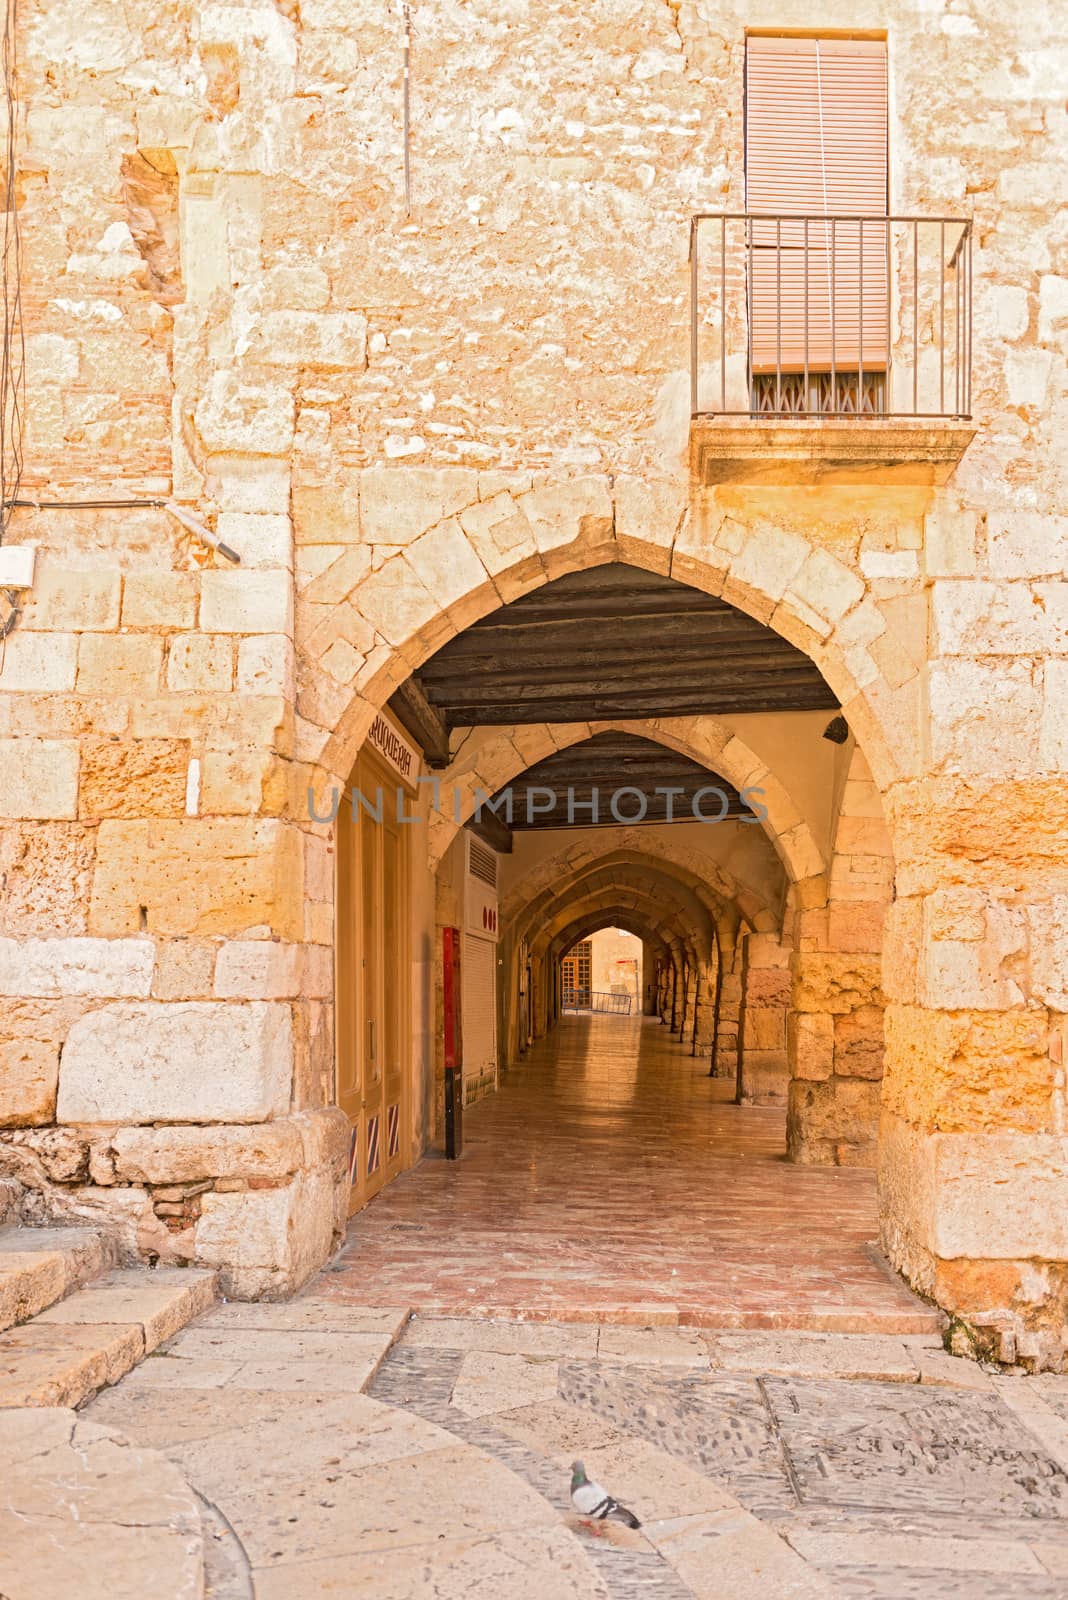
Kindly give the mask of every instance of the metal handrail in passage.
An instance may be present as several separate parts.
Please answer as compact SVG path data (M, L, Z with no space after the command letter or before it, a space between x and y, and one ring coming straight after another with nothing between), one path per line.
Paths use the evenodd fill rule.
M971 414L973 231L971 219L945 216L701 212L690 218L690 383L692 416L818 416L865 420L875 417L966 420Z
M632 1007L632 996L628 994L617 994L585 988L565 988L562 992L562 1010L585 1011L624 1015L629 1015Z

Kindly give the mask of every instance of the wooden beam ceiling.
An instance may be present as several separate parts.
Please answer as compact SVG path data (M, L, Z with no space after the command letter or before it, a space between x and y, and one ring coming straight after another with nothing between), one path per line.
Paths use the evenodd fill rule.
M811 661L780 635L719 599L671 579L623 564L609 564L561 578L481 619L438 651L414 674L421 722L433 711L447 731L460 726L751 712L838 709L837 699ZM390 704L414 737L413 697L402 689Z
M694 797L705 791L697 806L706 821L754 815L731 785L697 762L651 740L622 732L604 732L554 753L496 792L482 816L494 816L517 830L610 825L616 823L695 820Z

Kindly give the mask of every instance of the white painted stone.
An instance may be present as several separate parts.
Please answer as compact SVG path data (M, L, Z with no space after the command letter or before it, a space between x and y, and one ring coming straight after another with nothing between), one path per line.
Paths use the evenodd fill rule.
M156 953L154 942L148 939L115 939L74 937L63 939L0 939L0 994L15 997L60 997L66 995L87 995L113 998L149 996Z
M156 1003L117 1003L89 1013L72 1026L61 1056L57 1120L68 1123L177 1121L254 1122L281 1115L288 1109L292 1068L291 1016L289 1006L262 1002L242 1006L208 1002Z

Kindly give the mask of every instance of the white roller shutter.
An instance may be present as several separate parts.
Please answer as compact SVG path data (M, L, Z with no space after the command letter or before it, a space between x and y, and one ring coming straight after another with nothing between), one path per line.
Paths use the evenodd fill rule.
M462 991L465 1082L475 1083L496 1078L496 943L465 932L462 968Z

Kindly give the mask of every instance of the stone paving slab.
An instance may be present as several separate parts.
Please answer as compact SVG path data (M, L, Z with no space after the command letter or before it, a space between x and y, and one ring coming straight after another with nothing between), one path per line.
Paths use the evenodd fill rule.
M495 1530L528 1532L557 1524L556 1512L515 1476L472 1447L453 1440L443 1448L389 1460L339 1475L331 1483L277 1483L270 1479L226 1497L226 1514L240 1535L253 1567L316 1559L327 1547L342 1555L399 1548L437 1537L446 1529L456 1538Z
M343 1367L361 1362L389 1348L389 1336L384 1333L220 1327L209 1324L199 1324L181 1331L166 1344L164 1352L168 1357L194 1360L269 1363L277 1362L324 1363L335 1361Z
M720 1334L708 1339L708 1351L712 1369L800 1377L838 1377L909 1383L918 1383L921 1373L918 1352L911 1351L901 1340L885 1335L793 1333Z
M452 1404L470 1416L479 1416L497 1412L507 1407L555 1399L557 1391L557 1363L549 1357L530 1354L466 1351L452 1391Z
M955 1510L962 1504L980 1504L1006 1515L1056 1519L1068 1516L1068 1474L997 1395L931 1388L825 1380L804 1382L769 1377L762 1382L792 1465L792 1477L803 1503L870 1507L898 1511L911 1508Z
M407 1307L369 1307L340 1300L326 1299L307 1293L298 1299L280 1303L254 1302L232 1302L216 1306L197 1323L201 1329L217 1328L261 1330L388 1334L395 1339L404 1331L410 1314Z
M500 1429L535 1452L570 1461L577 1457L585 1460L597 1448L624 1440L630 1437L625 1431L589 1410L572 1406L555 1398L528 1406L499 1411L494 1419Z
M861 1542L855 1532L838 1533L797 1530L790 1535L790 1543L802 1556L820 1566L833 1567L916 1568L929 1572L971 1570L976 1573L1007 1574L1047 1574L1035 1551L1020 1542L981 1537L964 1539L951 1537L919 1536L913 1533L866 1533Z
M415 1315L402 1332L405 1347L479 1350L487 1352L541 1354L563 1357L593 1357L597 1354L599 1331L596 1321L580 1324L559 1324L542 1320L520 1321L427 1316Z
M135 1324L141 1326L145 1351L152 1351L212 1305L216 1291L217 1273L194 1269L158 1268L149 1270L144 1268L114 1269L40 1314L35 1320L38 1326L86 1324Z
M609 1591L590 1560L567 1529L550 1529L538 1532L510 1531L450 1539L447 1532L435 1540L381 1553L326 1558L256 1570L256 1600L322 1600L323 1595L359 1596L361 1600L414 1600L418 1596L440 1600L471 1600L475 1597L527 1596L531 1600L609 1600Z
M106 1384L113 1384L140 1361L145 1351L141 1325L107 1324L73 1325L42 1324L38 1320L0 1334L0 1408L36 1406L75 1406Z
M199 1600L203 1593L202 1529L196 1500L180 1472L158 1453L133 1444L68 1409L31 1409L0 1412L0 1458L5 1462L0 1511L0 1593L8 1600L77 1600L106 1595L109 1600L142 1600L151 1595L173 1600Z
M738 1508L656 1525L647 1530L650 1538L698 1600L770 1600L835 1600L836 1587L754 1517Z
M616 1363L634 1361L649 1365L668 1364L707 1369L709 1362L708 1344L697 1331L662 1327L644 1328L608 1325L600 1328L597 1346L597 1357Z

